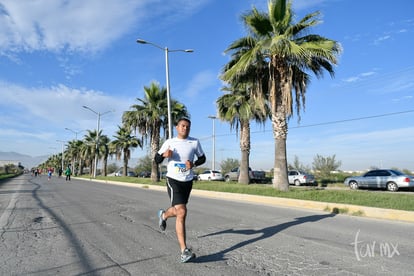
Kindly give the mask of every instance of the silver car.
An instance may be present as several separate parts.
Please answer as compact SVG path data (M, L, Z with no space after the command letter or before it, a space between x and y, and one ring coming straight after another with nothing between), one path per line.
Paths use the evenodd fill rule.
M136 176L135 172L131 171L128 170L127 172L127 176L130 177L136 177ZM122 169L116 172L115 173L114 175L117 176L123 176L123 171Z
M289 184L293 184L297 186L309 184L314 184L315 182L314 174L313 176L312 174L299 170L289 170L288 172L288 176Z
M348 186L352 189L357 189L361 187L382 189L386 188L387 190L395 192L400 188L410 188L414 187L414 177L403 173L399 171L390 169L375 169L367 172L361 176L356 176L348 177L344 180L344 184Z

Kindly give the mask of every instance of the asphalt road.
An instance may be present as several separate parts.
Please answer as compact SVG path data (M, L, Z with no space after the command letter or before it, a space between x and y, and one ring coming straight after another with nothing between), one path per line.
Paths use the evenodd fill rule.
M158 229L156 213L158 209L167 207L169 203L166 191L121 186L74 179L70 182L54 177L49 182L45 176L35 178L28 174L0 183L0 275L215 275L414 275L414 223L389 221L329 214L301 209L284 208L197 196L193 195L188 206L187 241L197 255L193 263L179 264L179 251L174 228L175 219L167 221L167 229L164 233Z

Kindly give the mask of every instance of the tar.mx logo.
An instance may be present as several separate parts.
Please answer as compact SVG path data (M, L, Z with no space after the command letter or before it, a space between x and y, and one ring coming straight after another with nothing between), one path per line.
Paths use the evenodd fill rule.
M359 229L355 236L355 239L353 243L350 244L354 246L354 250L357 260L360 261L364 258L373 258L377 256L391 258L395 256L400 254L398 250L398 244L394 244L391 242L379 242L375 241L367 242L359 240L359 235L360 231Z

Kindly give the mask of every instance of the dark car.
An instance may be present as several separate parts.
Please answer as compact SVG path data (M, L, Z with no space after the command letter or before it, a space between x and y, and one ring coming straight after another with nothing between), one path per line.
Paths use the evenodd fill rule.
M265 183L266 179L266 175L264 171L258 170L252 170L249 166L249 177L251 182L254 183ZM240 170L239 172L239 167L235 167L237 168L234 168L223 176L226 182L233 181L238 181Z
M144 178L149 178L151 176L151 172L147 171L143 171L137 174L139 175L136 176Z

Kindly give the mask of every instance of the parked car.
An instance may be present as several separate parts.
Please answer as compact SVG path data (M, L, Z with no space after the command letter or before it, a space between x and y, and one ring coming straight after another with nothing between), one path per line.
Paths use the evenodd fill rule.
M135 172L131 171L127 171L127 176L130 177L136 177L136 176ZM116 172L115 171L115 176L123 176L123 169L120 170Z
M315 179L314 175L311 174L301 170L289 170L288 173L288 178L289 184L297 186L304 185L314 184L315 183Z
M216 181L223 181L224 179L223 175L219 171L215 170L205 170L205 171L199 174L198 175L198 180Z
M361 187L369 188L386 189L394 192L401 188L414 188L414 177L403 173L399 171L391 169L375 169L367 172L361 176L354 176L348 177L344 180L344 184L348 186L352 189L357 189Z
M249 172L250 182L255 183L264 183L266 180L265 172L264 171L252 170L249 166ZM239 177L239 168L237 167L235 168L233 168L230 172L226 173L224 177L226 182L233 181L238 181Z
M138 177L147 178L151 177L151 172L147 171L143 171L139 173L138 173L137 177L138 175Z

